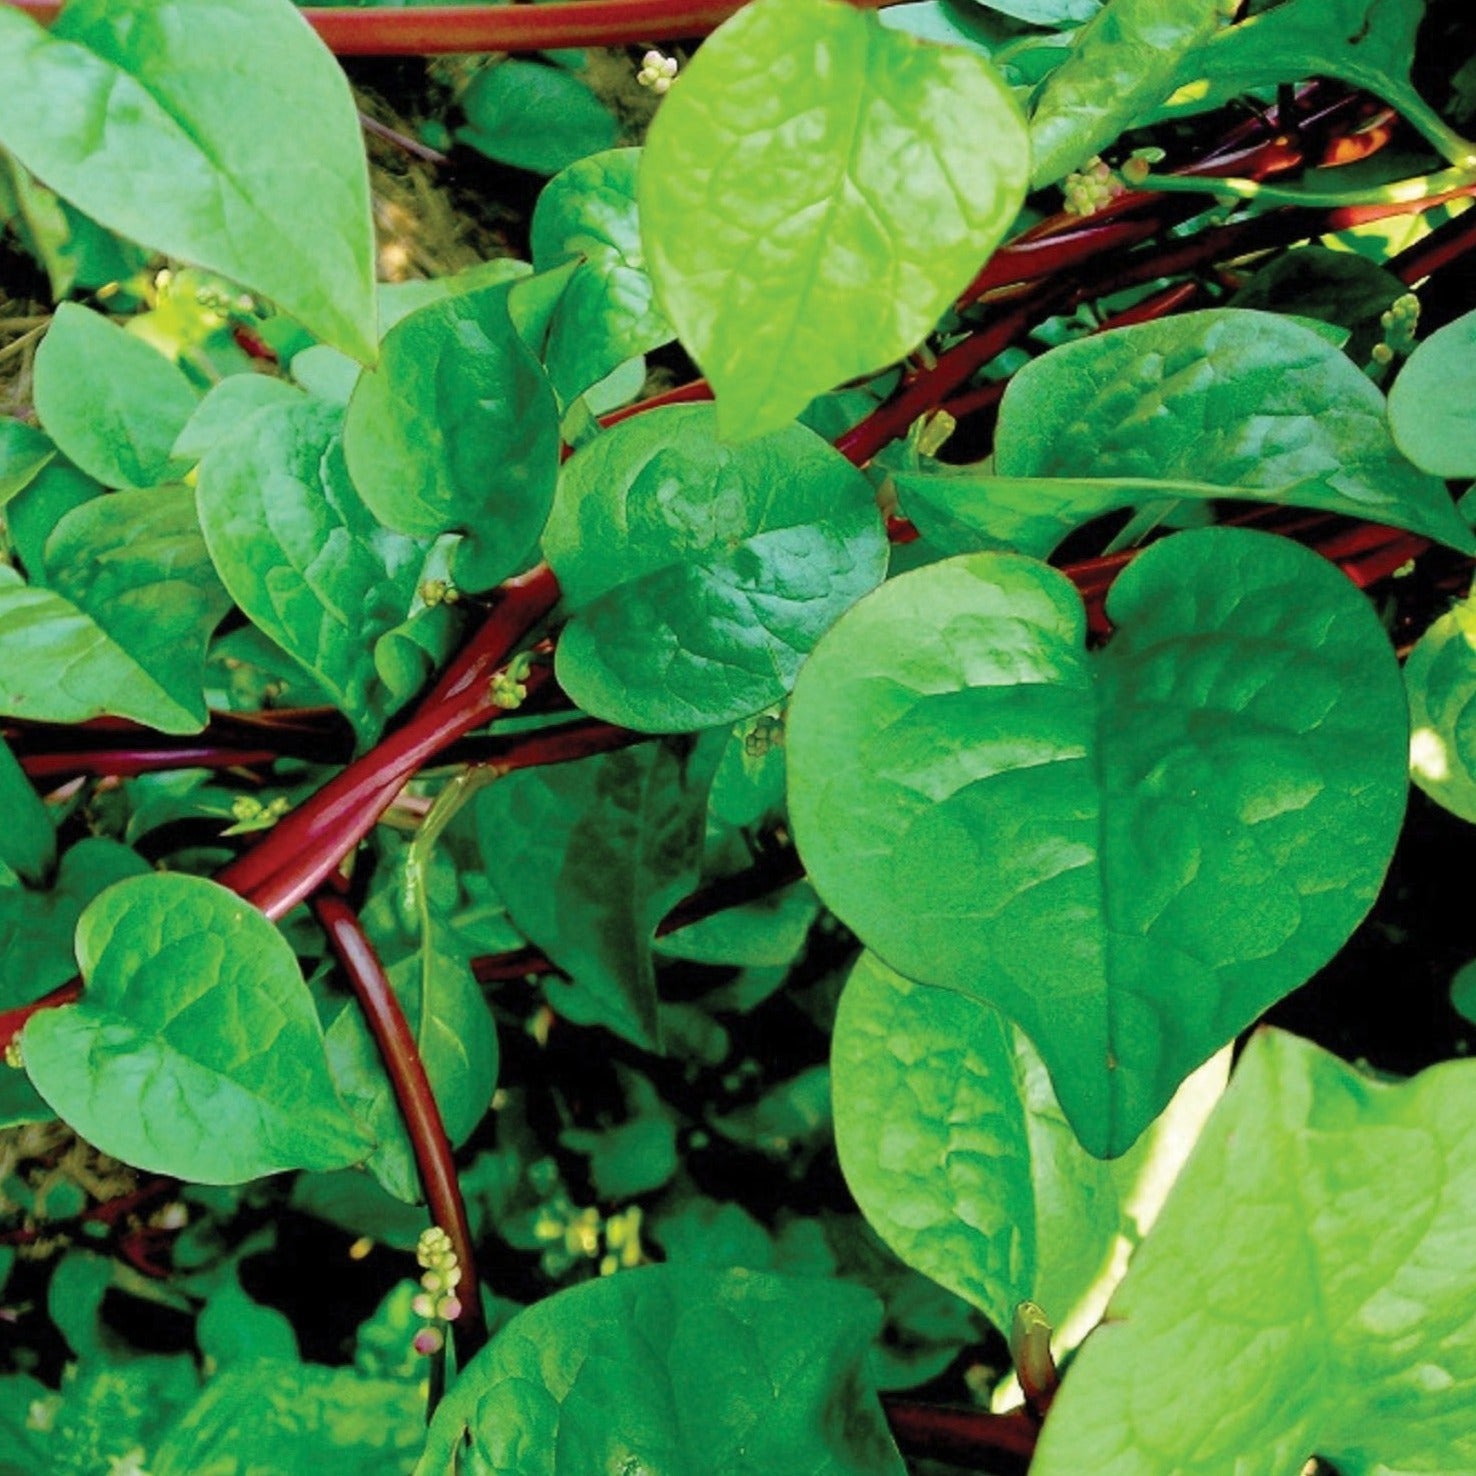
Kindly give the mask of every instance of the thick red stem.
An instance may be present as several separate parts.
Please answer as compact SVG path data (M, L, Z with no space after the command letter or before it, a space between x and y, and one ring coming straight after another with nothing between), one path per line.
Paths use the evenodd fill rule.
M1040 1425L1024 1411L1001 1415L974 1409L939 1406L896 1398L884 1398L883 1405L892 1434L902 1452L916 1456L941 1460L979 1470L999 1470L999 1457L1012 1457L1021 1463L1016 1469L1023 1470L1035 1451Z
M161 748L149 747L98 749L85 752L37 754L19 757L23 770L31 779L54 782L83 775L98 777L126 777L191 768L221 769L254 767L274 762L280 755L272 749L241 749L204 745L199 747Z
M486 1334L472 1240L451 1146L415 1039L381 961L353 908L337 893L326 891L315 894L311 905L350 984L377 1045L410 1139L432 1219L449 1236L463 1275L456 1293L464 1308L456 1323L458 1350L464 1363L485 1340Z

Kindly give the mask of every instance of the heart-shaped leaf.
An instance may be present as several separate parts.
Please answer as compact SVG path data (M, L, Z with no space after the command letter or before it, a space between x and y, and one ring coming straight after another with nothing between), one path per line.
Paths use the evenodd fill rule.
M78 1003L33 1015L21 1036L26 1069L37 1088L58 1115L97 1148L141 1169L209 1184L236 1183L291 1168L338 1169L362 1159L370 1147L338 1099L329 1076L321 1028L291 947L273 925L236 895L205 879L161 873L119 882L88 906L77 926L77 958L86 985Z
M847 461L812 432L796 425L735 447L717 441L712 406L694 405L652 410L605 433L567 462L543 545L573 615L557 647L558 680L580 706L602 718L646 732L687 731L733 721L771 705L786 695L804 656L841 613L883 578L888 554L883 525L869 484Z
M1369 604L1337 570L1294 543L1244 530L1206 528L1154 544L1119 577L1107 606L1117 634L1096 657L1083 650L1084 609L1065 576L1018 555L959 556L897 578L854 608L819 646L798 680L787 729L791 814L799 849L821 898L889 964L911 978L986 998L1023 1027L1045 1059L1063 1109L1086 1148L1099 1155L1121 1154L1161 1110L1184 1077L1274 1001L1303 982L1340 947L1376 896L1402 819L1406 786L1406 713L1397 664Z
M1012 95L989 61L967 50L931 45L884 26L872 11L828 0L754 0L710 37L662 105L650 131L640 181L641 229L660 305L716 389L722 435L737 438L774 430L796 417L814 396L909 353L927 335L1008 230L1023 202L1029 171L1025 125Z
M1465 1472L1476 1468L1476 1318L1476 1266L1469 1247L1476 1213L1475 1064L1449 1062L1400 1085L1374 1080L1294 1036L1265 1030L1249 1044L1229 1089L1097 1331L1066 1375L1031 1466L1032 1476L1177 1476L1184 1472L1295 1473L1317 1454L1344 1476L1382 1476L1391 1472Z
M18 9L0 8L0 143L48 185L106 227L159 251L220 273L270 298L322 339L369 363L375 355L374 252L366 162L355 107L342 70L293 6L282 0L70 0L48 33Z

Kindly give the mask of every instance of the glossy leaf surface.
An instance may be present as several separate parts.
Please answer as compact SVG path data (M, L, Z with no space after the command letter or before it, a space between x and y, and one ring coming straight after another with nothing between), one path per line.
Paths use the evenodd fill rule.
M1082 604L1064 576L1019 556L986 554L950 559L893 580L854 609L816 651L799 679L787 726L791 814L799 850L821 898L888 963L911 978L983 997L1019 1023L1041 1052L1066 1115L1087 1149L1101 1156L1123 1153L1163 1107L1186 1074L1334 954L1366 911L1379 888L1402 819L1406 782L1404 698L1392 653L1367 601L1334 569L1295 544L1243 530L1206 529L1153 544L1117 580L1106 607L1117 633L1099 656L1085 654Z
M531 248L535 267L542 272L572 259L579 263L553 312L544 356L551 382L564 403L569 403L628 359L668 342L675 334L654 302L654 288L645 267L636 199L641 150L621 149L596 154L571 166L549 183L540 195L531 226Z
M75 464L104 485L117 488L148 488L170 479L175 471L173 445L201 398L182 371L157 350L112 321L77 304L61 304L35 358L36 411L58 448Z
M1436 476L1450 478L1476 478L1476 313L1469 313L1443 327L1419 344L1395 381L1389 395L1389 417L1393 435L1400 448L1413 462Z
M749 716L785 696L804 656L841 613L883 578L887 554L883 525L868 483L845 459L809 431L797 425L736 447L718 441L710 406L678 406L650 411L607 432L567 462L543 545L573 615L557 647L558 680L580 706L602 718L644 731L687 731Z
M453 563L458 583L468 590L488 589L529 562L551 505L558 464L558 410L542 368L522 340L509 314L506 283L441 298L401 319L386 337L380 366L358 380L344 425L344 452L353 481L366 506L387 526L411 535L434 536L451 530L465 535Z
M633 1270L564 1291L521 1313L467 1369L436 1414L417 1476L586 1476L593 1471L649 1472L672 1476L741 1476L758 1471L806 1472L806 1476L902 1476L903 1469L865 1372L865 1351L881 1310L869 1293L835 1282L662 1266Z
M1456 815L1476 824L1476 610L1469 601L1459 604L1430 626L1408 655L1404 672L1410 707L1410 766L1412 779L1425 793Z
M147 246L222 274L271 299L326 341L367 362L375 355L374 262L367 173L355 109L343 71L285 0L72 0L49 32L10 7L0 12L0 142L47 184L105 226Z
M1476 1097L1476 1068L1465 1062L1437 1066L1404 1085L1375 1081L1297 1037L1265 1031L1251 1041L1229 1090L1109 1309L1107 1323L1085 1346L1054 1405L1032 1468L1042 1476L1167 1476L1180 1471L1294 1472L1315 1452L1347 1476L1403 1471L1457 1472L1476 1464L1476 1438L1469 1415L1476 1389L1476 1277L1468 1247L1476 1196L1476 1146L1468 1129Z
M291 948L274 926L242 900L211 882L186 876L158 874L119 883L89 905L77 927L77 955L85 986L79 1003L33 1015L22 1036L26 1069L42 1095L61 1117L98 1148L140 1169L214 1184L238 1182L295 1167L329 1169L360 1160L369 1149L335 1094L327 1072L322 1033Z
M650 132L641 171L640 206L645 251L661 306L717 391L721 434L736 439L775 430L799 414L811 398L848 379L878 370L917 346L1003 237L1024 199L1029 152L1018 107L988 60L968 51L928 45L883 26L873 12L828 0L756 0L713 34L667 97Z

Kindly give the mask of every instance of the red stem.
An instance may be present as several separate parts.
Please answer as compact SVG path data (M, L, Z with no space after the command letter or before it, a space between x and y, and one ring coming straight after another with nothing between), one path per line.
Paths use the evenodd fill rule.
M997 1469L1001 1455L1028 1463L1036 1448L1039 1430L1036 1420L1023 1411L1000 1415L974 1409L939 1406L896 1398L884 1398L883 1403L888 1423L899 1448L913 1455L947 1461L974 1469Z
M22 755L19 760L25 773L34 780L59 781L81 775L123 777L191 768L221 769L254 767L271 763L281 756L273 749L237 749L208 745L196 747L151 747L100 749L83 752Z
M414 1037L382 963L353 908L337 893L325 890L313 896L311 906L349 980L367 1024L377 1044L412 1145L432 1220L449 1235L463 1274L456 1292L464 1310L456 1322L458 1352L464 1364L485 1341L486 1333L470 1230L451 1148L434 1094Z
M429 6L401 9L331 7L304 9L303 16L334 54L388 56L527 51L594 46L617 46L664 39L704 36L740 9L745 0L571 0L570 4ZM8 0L44 24L50 24L60 7L56 0ZM894 4L899 0L865 0L867 7Z

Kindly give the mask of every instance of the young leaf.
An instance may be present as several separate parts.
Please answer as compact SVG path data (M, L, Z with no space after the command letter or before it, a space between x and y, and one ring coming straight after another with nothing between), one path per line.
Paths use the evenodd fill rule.
M654 289L644 266L636 198L641 149L618 149L591 156L569 167L546 186L539 198L530 229L533 264L541 272L573 259L578 265L554 311L544 355L550 379L562 402L568 404L628 359L669 342L675 333L654 304Z
M1152 502L1226 497L1323 509L1416 531L1463 551L1476 550L1476 541L1439 480L1409 464L1390 438L1383 396L1346 356L1312 329L1279 315L1235 309L1200 312L1096 335L1060 346L1019 370L1002 399L992 474L968 469L936 475L900 472L895 479L906 509L926 535L948 550L1000 545L1045 556L1074 528L1103 513Z
M796 425L735 447L717 441L712 406L674 406L649 412L617 426L569 459L543 544L572 614L556 652L558 679L578 705L602 718L644 731L687 731L737 720L771 705L786 694L804 656L841 613L884 578L887 548L882 521L867 480L815 434Z
M442 298L405 316L387 335L378 369L361 377L350 401L344 428L344 453L352 480L367 507L388 527L427 537L454 530L466 534L453 561L457 582L468 591L489 589L530 561L553 499L559 456L558 408L542 368L520 337L508 310L508 284L502 283Z
M1267 1031L1252 1039L1225 1097L1107 1312L1064 1381L1031 1468L1041 1476L1165 1476L1184 1471L1297 1472L1315 1452L1346 1476L1395 1471L1463 1471L1476 1467L1476 1433L1469 1416L1476 1390L1476 1275L1466 1248L1476 1204L1476 1167L1469 1126L1476 1099L1476 1066L1463 1062L1438 1066L1399 1086L1376 1081L1296 1037Z
M156 349L112 321L75 303L63 303L57 311L34 360L36 413L62 453L105 486L119 488L149 488L167 481L180 470L174 460L173 445L201 398L180 369Z
M367 741L377 735L391 705L379 682L374 659L375 639L400 625L411 610L429 551L428 544L382 527L362 504L344 466L338 408L303 399L258 410L231 436L214 444L199 467L197 493L200 521L210 553L228 590L252 622L317 678Z
M405 1470L424 1440L424 1400L413 1381L364 1378L352 1370L261 1357L232 1366L213 1379L196 1403L173 1425L149 1461L150 1476L202 1476L206 1472L244 1473L332 1471L333 1476L380 1476Z
M1159 1206L1152 1185L1173 1179L1224 1084L1226 1061L1190 1086L1127 1156L1108 1165L1085 1154L1061 1113L1040 1058L1022 1034L987 1004L959 993L911 983L867 952L852 971L842 996L832 1044L832 1085L837 1149L848 1183L868 1220L904 1261L979 1307L1007 1337L1019 1302L1035 1301L1069 1346L1093 1326L1124 1263L1124 1251L1147 1228Z
M446 1476L457 1467L512 1476L551 1476L565 1472L701 1472L703 1476L745 1476L751 1472L804 1472L808 1476L902 1476L903 1470L865 1368L866 1345L880 1323L880 1307L869 1293L837 1281L791 1279L750 1272L659 1266L630 1271L566 1290L520 1313L466 1369L435 1415L416 1476Z
M41 1012L29 1019L21 1039L26 1068L41 1094L59 1115L97 1148L141 1169L210 1184L234 1183L295 1167L330 1169L358 1162L369 1148L336 1096L327 1070L322 1033L291 948L276 928L246 903L210 881L177 874L156 874L119 883L89 905L77 926L77 957L86 984L79 1003Z
M529 60L504 58L479 72L460 99L468 124L457 130L457 139L500 163L551 176L582 158L613 147L619 131L613 115L583 81L563 69Z
M1390 389L1388 411L1393 436L1399 448L1417 465L1436 476L1450 478L1476 478L1476 312L1471 312L1441 328L1417 346Z
M665 100L652 126L641 170L640 211L645 252L661 306L717 391L720 431L726 440L775 430L795 417L815 395L893 362L921 342L1003 237L1024 199L1029 170L1024 124L1012 95L986 58L961 49L929 45L884 27L872 11L826 0L756 0L714 32Z
M355 108L344 74L293 6L282 0L71 0L48 33L17 9L0 9L0 143L52 188L109 229L169 255L218 272L271 299L322 339L369 363L375 356L374 254L366 164Z
M1037 187L1051 184L1085 163L1173 91L1180 60L1212 35L1221 24L1224 0L1111 0L1077 36L1071 56L1046 80L1031 114L1032 183Z
M1476 653L1476 607L1467 600L1433 623L1410 652L1404 672L1410 707L1410 770L1414 783L1446 810L1476 824Z
M856 606L821 643L799 678L787 725L791 815L800 852L821 898L887 962L911 978L985 998L1022 1026L1046 1061L1061 1105L1085 1147L1101 1157L1125 1152L1193 1068L1333 956L1374 900L1400 827L1406 790L1405 703L1394 655L1368 603L1337 570L1292 542L1244 530L1205 528L1153 544L1117 580L1106 607L1117 634L1100 656L1086 656L1082 603L1063 575L1014 554L954 558L899 577Z
M573 763L510 774L490 786L477 798L477 822L487 873L517 927L571 978L568 986L551 986L554 1006L576 1023L599 1023L643 1047L655 1048L659 1035L652 940L657 923L699 880L707 792L722 744L713 738L651 743Z
M206 644L231 603L213 571L196 523L190 493L183 487L162 487L89 499L63 516L46 542L46 572L53 589L27 584L11 569L0 567L0 643L7 655L0 675L0 713L59 722L80 722L104 715L130 718L170 733L198 732L207 718L203 690Z

